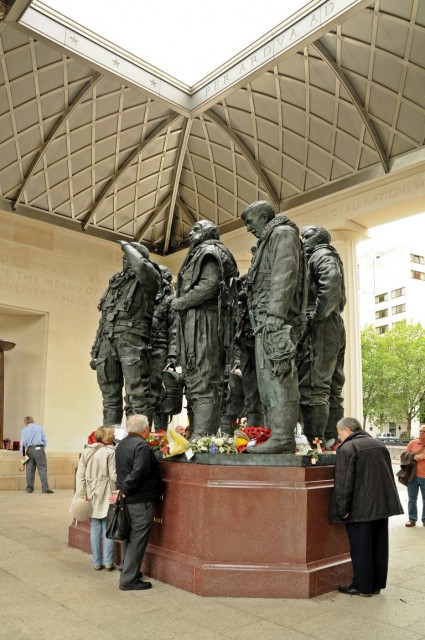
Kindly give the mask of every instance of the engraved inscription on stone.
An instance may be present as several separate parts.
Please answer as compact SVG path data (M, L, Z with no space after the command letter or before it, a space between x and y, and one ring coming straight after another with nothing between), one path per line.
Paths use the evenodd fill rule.
M83 269L73 268L64 263L52 262L42 259L38 260L14 255L3 249L0 253L0 292L6 292L60 304L88 308L96 308L98 299L102 292L102 279L96 275Z

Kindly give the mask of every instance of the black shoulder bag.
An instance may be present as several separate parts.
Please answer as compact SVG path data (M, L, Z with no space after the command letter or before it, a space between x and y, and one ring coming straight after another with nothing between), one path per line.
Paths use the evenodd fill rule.
M119 541L127 540L130 534L131 524L130 518L127 507L125 503L125 499L120 492L118 492L117 501L109 505L106 521L106 538Z

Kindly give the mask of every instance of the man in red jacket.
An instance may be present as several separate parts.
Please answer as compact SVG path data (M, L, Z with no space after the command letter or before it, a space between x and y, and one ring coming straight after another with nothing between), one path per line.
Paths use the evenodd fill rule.
M425 424L421 424L419 432L419 438L412 441L407 445L405 452L411 453L413 458L416 462L416 477L409 482L407 487L408 493L408 511L409 519L405 526L408 527L415 527L418 518L417 503L419 490L421 491L422 499L422 522L425 527Z
M337 451L335 463L335 476L330 518L331 522L341 522L345 523L350 545L350 550L353 568L353 580L351 585L337 587L341 593L368 597L386 587L388 564L388 517L403 513L394 479L390 456L386 446L362 430L361 424L354 418L345 417L337 423L337 431L341 444Z

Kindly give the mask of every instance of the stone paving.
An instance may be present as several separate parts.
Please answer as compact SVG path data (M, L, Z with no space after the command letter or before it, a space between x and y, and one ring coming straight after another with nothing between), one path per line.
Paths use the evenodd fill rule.
M94 572L88 555L67 546L68 525L72 519L68 511L72 490L64 489L49 495L11 491L0 493L0 640L175 640L299 640L310 638L329 640L359 639L364 640L425 640L425 527L405 528L406 515L390 519L390 563L388 587L381 595L365 598L345 596L335 591L310 600L222 598L204 598L153 580L153 590L138 592L121 592L118 588L118 572ZM403 507L407 505L406 490L401 486L400 491Z

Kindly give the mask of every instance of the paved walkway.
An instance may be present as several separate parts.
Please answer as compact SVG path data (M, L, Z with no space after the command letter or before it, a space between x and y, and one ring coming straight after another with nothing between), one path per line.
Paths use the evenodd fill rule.
M405 528L405 515L390 519L390 566L388 587L381 595L366 599L347 596L334 592L309 600L218 598L204 598L153 580L153 589L146 592L122 592L118 590L118 572L93 571L88 554L67 547L67 532L70 516L68 509L72 494L71 490L60 490L51 495L43 495L39 492L29 495L23 492L0 492L0 640L258 640L300 640L310 638L329 640L359 639L364 640L425 640L425 527ZM406 508L406 491L401 487L402 504Z

